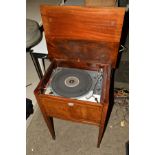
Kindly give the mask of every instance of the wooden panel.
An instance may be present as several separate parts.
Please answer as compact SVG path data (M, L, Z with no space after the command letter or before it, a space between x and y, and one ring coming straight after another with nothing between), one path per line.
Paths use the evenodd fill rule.
M42 5L41 8L41 15L42 15L44 30L45 28L46 38L48 35L49 39L57 38L74 39L91 40L95 40L113 42L119 42L121 31L123 21L124 13L125 10L122 8L92 8L88 7L72 6L50 6Z
M116 62L119 45L122 27L125 9L123 8L103 8L105 7L97 8L86 7L74 6L53 6L41 5L41 11L42 19L45 32L45 35L47 43L49 58L54 59L64 59L75 60L79 59L84 60L92 60L98 62L106 63L110 63L115 67Z
M92 104L86 104L79 101L71 101L73 100L68 101L52 99L44 96L41 100L47 114L47 115L63 119L68 120L72 120L76 121L92 123L99 124L101 120L102 105ZM69 104L73 104L74 105L69 105Z
M51 51L51 54L49 54L49 58L52 59L53 57L56 59L73 60L75 61L80 60L90 62L88 61L93 61L99 63L106 63L111 64L113 61L113 64L115 64L117 57L117 53L119 45L118 43L112 43L106 42L108 43L96 41L70 40L66 40L62 39L60 40L53 40L53 42L49 41L47 43L48 47L48 51Z

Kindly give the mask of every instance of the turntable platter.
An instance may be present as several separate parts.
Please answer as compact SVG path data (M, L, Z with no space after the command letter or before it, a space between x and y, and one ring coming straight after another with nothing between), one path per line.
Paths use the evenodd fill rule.
M58 95L65 97L79 97L84 95L88 93L90 90L92 86L92 79L90 75L85 71L77 69L73 69L63 68L62 70L55 74L52 80L51 86L54 92Z

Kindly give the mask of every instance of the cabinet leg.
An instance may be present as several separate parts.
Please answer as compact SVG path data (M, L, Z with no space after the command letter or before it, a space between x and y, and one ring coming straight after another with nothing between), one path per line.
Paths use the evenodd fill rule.
M53 117L49 117L47 116L45 117L44 118L46 123L51 134L53 139L55 140L56 137L55 134L54 126Z
M52 136L53 139L55 140L56 137L55 134L54 126L53 117L50 117L51 124L52 128L50 132Z
M49 117L46 113L45 110L41 104L39 104L40 108L41 111L44 119L51 134L53 139L55 140L56 137L55 134L54 126L53 117ZM39 103L39 102L38 101L38 103Z
M100 145L104 132L104 127L102 125L99 129L98 141L97 146L99 149Z
M108 105L105 105L105 107L103 109L101 123L99 129L98 141L97 146L99 149L101 141L105 131L106 127L106 122L108 107Z

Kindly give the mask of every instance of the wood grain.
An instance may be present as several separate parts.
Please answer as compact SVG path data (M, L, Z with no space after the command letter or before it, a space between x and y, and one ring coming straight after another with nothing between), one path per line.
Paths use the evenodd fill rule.
M41 14L44 28L48 51L49 57L51 59L65 59L74 60L78 59L83 60L90 60L103 63L111 63L114 68L115 66L118 52L121 33L122 28L125 9L124 8L92 7L68 6L60 6L62 7L42 5L41 8Z
M60 99L55 99L51 96L45 97L46 96L42 97L42 101L41 101L44 106L45 109L47 114L50 116L51 116L67 120L75 120L81 122L88 122L90 125L91 123L99 125L101 120L101 118L102 106L99 104L93 104L89 103L85 104L85 102L80 101L71 99L69 100L64 100L66 99L61 100ZM73 106L70 106L70 102L71 104Z
M41 12L45 34L48 50L48 56L52 62L48 69L43 78L39 83L37 87L34 92L46 123L51 133L53 138L55 139L55 135L53 121L53 117L72 121L77 122L92 124L99 126L99 131L97 147L99 147L105 130L105 123L107 118L107 114L109 105L109 93L110 83L111 69L115 67L119 45L121 32L123 21L124 14L125 10L122 8L101 8L66 6L60 7L43 5L41 8ZM75 99L67 98L60 96L56 96L44 94L44 91L47 85L53 70L58 67L63 67L84 69L98 71L99 69L103 69L103 74L104 74L102 87L101 100L99 103L90 102L86 101L82 101Z

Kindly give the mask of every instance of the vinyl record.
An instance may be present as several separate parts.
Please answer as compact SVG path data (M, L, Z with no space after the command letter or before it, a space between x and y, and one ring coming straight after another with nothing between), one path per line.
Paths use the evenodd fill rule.
M92 86L92 79L90 75L85 71L77 69L73 69L63 68L62 70L55 74L52 80L51 86L54 92L58 95L65 97L71 97L73 98L82 96L89 92Z

